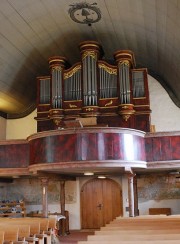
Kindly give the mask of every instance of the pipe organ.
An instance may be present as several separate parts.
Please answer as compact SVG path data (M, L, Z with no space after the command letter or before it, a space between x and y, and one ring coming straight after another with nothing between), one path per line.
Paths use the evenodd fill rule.
M147 75L147 68L135 69L135 62L134 53L129 50L119 50L114 53L114 65L110 64L103 59L103 50L100 44L94 41L80 42L79 48L81 55L81 61L70 67L66 58L61 56L54 56L49 59L50 75L37 77L37 116L36 118L38 131L42 131L56 129L62 126L64 121L69 119L73 120L82 117L96 117L99 125L105 124L112 127L119 127L132 128L150 132L150 112L149 95Z

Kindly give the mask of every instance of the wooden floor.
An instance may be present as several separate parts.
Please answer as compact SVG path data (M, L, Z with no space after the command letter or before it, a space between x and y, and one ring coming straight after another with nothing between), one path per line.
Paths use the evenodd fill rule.
M94 230L72 230L69 235L65 236L58 236L55 240L53 244L59 243L62 244L77 244L78 241L85 240L85 241L87 240L87 236L89 235L93 235L94 234Z

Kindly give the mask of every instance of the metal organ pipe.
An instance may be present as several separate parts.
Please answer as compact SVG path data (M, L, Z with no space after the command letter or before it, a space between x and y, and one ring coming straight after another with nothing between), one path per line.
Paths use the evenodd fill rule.
M102 49L100 44L94 41L87 41L89 42L84 42L80 43L80 48L82 57L82 61L83 69L82 67L83 73L82 71L83 77L83 93L84 103L84 107L89 106L97 106L98 102L97 99L98 101L97 93L98 95L97 88L97 61L101 53ZM84 111L94 111L94 110L89 108Z
M57 67L56 67L52 69L52 92L53 104L53 108L62 108L62 75L61 68Z
M84 105L87 106L87 94L88 96L87 91L87 79L86 64L86 59L83 59L83 89L84 101Z
M119 71L120 77L119 75L120 91L120 99L122 104L129 104L130 102L130 87L129 70L129 63L127 62L120 62L119 67Z
M62 86L63 78L62 73L63 75L63 70L67 62L66 58L65 58L61 56L54 56L49 59L49 63L51 70L51 76L52 96L52 108L55 109L62 109Z
M97 105L97 79L96 64L96 60L94 56L93 58L91 54L86 56L85 56L83 60L83 87L84 101L84 105L87 106L91 106Z
M103 64L99 64L100 83L100 98L108 98L115 97L118 95L116 94L117 88L117 69L115 68L110 68L107 66Z
M77 65L71 70L64 74L64 93L65 95L64 100L68 101L73 100L80 100L81 98L81 65Z

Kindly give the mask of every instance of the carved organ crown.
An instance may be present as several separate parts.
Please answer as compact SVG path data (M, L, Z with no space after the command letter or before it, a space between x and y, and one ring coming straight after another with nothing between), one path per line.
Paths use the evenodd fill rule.
M135 60L133 52L128 50L119 50L114 53L114 58L117 65L112 65L101 59L103 52L101 45L93 40L80 43L79 47L81 54L81 61L69 68L68 63L65 57L57 56L49 58L50 76L45 76L37 77L38 84L37 105L37 115L36 119L38 123L38 131L54 129L58 128L63 120L74 119L80 117L92 117L96 116L99 124L105 123L109 126L120 127L126 127L149 131L150 124L149 119L150 119L149 96L147 78L147 69L135 69Z

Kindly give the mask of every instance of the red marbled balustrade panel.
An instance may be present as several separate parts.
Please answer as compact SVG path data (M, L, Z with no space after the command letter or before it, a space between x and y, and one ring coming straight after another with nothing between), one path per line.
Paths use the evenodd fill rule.
M11 140L13 141L1 141L0 144L0 168L21 168L28 167L29 163L29 145L27 141L25 140L19 140L21 141L15 140Z
M180 160L180 138L180 134L177 132L167 132L165 133L152 133L154 134L149 133L145 139L146 156L147 162L160 161L176 160ZM179 134L179 135L175 135L178 134Z
M102 128L104 129L89 129L67 130L58 131L50 132L43 133L43 132L38 135L38 132L35 136L29 137L30 149L30 165L37 164L48 163L61 162L90 161L121 160L133 162L134 161L145 161L144 133L134 130L128 129L124 130L118 129Z

